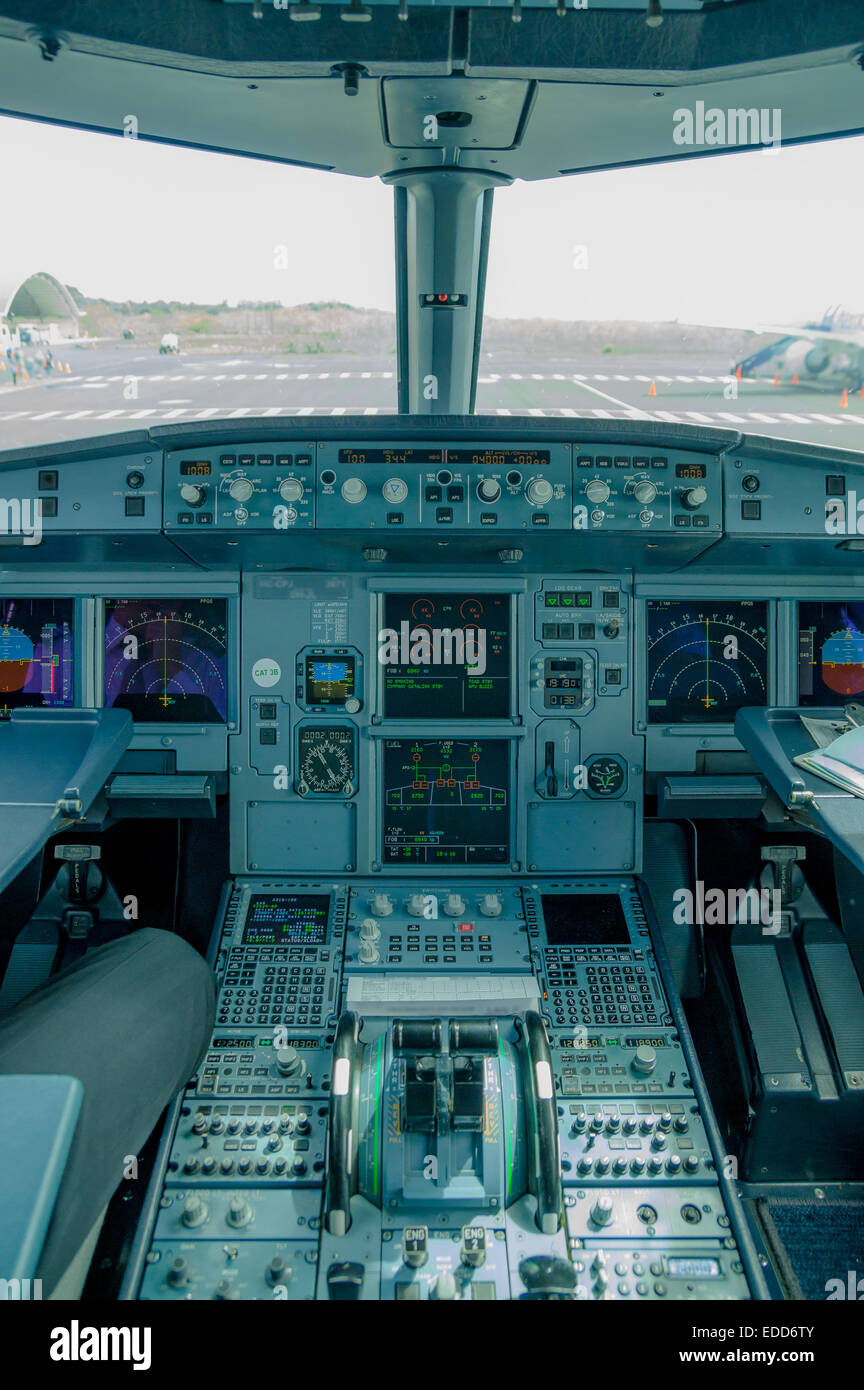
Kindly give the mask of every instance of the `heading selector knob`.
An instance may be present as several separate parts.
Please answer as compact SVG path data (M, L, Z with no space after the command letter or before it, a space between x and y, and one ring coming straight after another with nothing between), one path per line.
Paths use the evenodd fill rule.
M610 488L608 483L601 479L597 479L588 482L585 489L585 495L590 502L595 505L600 505L606 502L610 495Z
M250 499L254 493L254 486L248 478L241 477L233 480L229 487L229 493L233 500L244 503Z
M304 492L303 482L299 479L293 478L286 478L279 484L279 494L282 499L287 502L294 502L302 499Z
M707 499L708 494L706 488L701 486L689 489L681 496L681 504L686 508L690 510L694 510L704 504Z
M529 481L524 492L529 504L540 506L546 505L553 498L554 490L552 485L546 478L536 478Z
M488 478L480 481L477 486L477 496L482 502L492 503L496 502L501 496L501 488L499 483L493 478Z

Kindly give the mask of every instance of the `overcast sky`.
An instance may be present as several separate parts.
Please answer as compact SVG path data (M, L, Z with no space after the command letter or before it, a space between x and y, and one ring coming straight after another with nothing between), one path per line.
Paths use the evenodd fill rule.
M780 150L779 154L739 154L514 186L496 193L486 312L494 317L677 320L712 324L793 323L811 319L833 302L864 313L861 261L864 137ZM331 298L366 307L394 308L392 192L379 182L0 118L0 179L5 205L0 221L0 276L45 269L89 295L113 299L278 300L287 305ZM274 251L287 246L287 268L276 268Z

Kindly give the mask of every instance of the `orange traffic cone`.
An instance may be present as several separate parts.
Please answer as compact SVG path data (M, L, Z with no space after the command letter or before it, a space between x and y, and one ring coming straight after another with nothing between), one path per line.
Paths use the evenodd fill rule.
M775 375L772 384L775 387L779 385L779 373Z
M736 368L735 376L737 380L742 380L742 365L739 363Z
M65 373L67 374L71 374L71 369L68 363L66 364L65 365Z
M792 384L798 384L799 380L799 378L797 373L795 373L792 378Z
M656 386L656 382L652 380L651 385L649 391L649 397L656 397L657 393Z
M842 394L840 404L840 408L844 408L848 407L848 389L844 387Z
M864 385L863 383L859 393L859 394L861 398L864 398Z

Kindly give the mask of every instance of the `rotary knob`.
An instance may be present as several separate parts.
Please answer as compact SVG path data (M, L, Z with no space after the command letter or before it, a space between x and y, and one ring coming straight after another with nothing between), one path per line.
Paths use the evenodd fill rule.
M585 495L590 502L595 505L602 505L607 501L610 495L610 488L608 484L600 478L587 483L585 490Z
M633 1071L641 1075L649 1075L654 1071L656 1064L656 1052L653 1047L645 1045L637 1048L631 1063Z
M385 893L375 893L372 898L370 905L371 911L375 917L386 917L392 914L393 910L393 902L389 895Z
M440 1301L446 1300L451 1301L456 1298L456 1285L453 1273L445 1269L433 1280L430 1289L430 1297Z
M604 1194L598 1197L591 1209L591 1220L598 1226L604 1226L608 1225L612 1222L614 1211L612 1200L608 1195Z
M196 1194L191 1194L186 1199L180 1219L183 1225L190 1228L194 1228L205 1224L209 1218L209 1209L201 1198Z
M287 1046L277 1050L275 1058L278 1072L285 1077L302 1076L305 1070L305 1064L296 1047Z
M241 1195L232 1196L226 1216L226 1220L229 1225L236 1228L244 1227L251 1222L253 1214L249 1202Z
M466 905L464 900L460 894L453 892L448 893L443 906L444 913L448 916L453 917L463 916L466 911Z
M362 941L374 942L381 938L381 932L376 921L373 917L367 917L362 921L359 931L359 935Z
M374 943L365 940L361 945L358 955L358 960L363 963L368 964L372 964L377 963L380 959L380 955Z
M167 1277L167 1281L173 1288L182 1287L190 1282L190 1274L191 1270L188 1261L182 1256L178 1256L172 1262Z
M480 501L488 503L494 503L501 497L501 488L499 483L494 479L488 478L480 481L477 486L477 495Z
M206 488L196 484L186 483L181 486L180 491L182 500L188 505L194 507L200 506L204 502L206 494Z
M279 484L279 494L282 499L287 502L295 502L302 499L304 492L304 488L302 480L294 478L286 478Z
M367 494L367 488L365 483L361 478L353 477L348 477L343 483L341 489L341 494L344 500L351 504L359 504L364 500Z
M707 488L699 486L688 490L681 496L681 504L689 510L694 510L703 505L707 499Z
M252 483L248 478L241 477L233 480L229 487L229 492L232 499L240 503L244 503L251 499L254 493L254 487Z
M270 1261L265 1274L266 1282L272 1287L287 1283L292 1277L293 1271L282 1255L276 1255Z
M481 898L479 906L481 914L487 917L494 917L501 915L502 909L501 899L497 893L484 894Z
M651 481L645 480L641 480L636 483L633 492L634 498L642 505L648 505L655 500L657 493L657 488Z
M413 894L408 898L407 909L408 915L415 917L422 917L426 915L427 903L431 895Z
M552 485L546 478L536 478L529 481L525 490L526 498L531 505L538 506L545 506L553 496L554 490Z

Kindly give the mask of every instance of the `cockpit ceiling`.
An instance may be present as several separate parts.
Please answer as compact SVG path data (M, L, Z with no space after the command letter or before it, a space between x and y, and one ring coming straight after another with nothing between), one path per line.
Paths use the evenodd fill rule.
M525 9L518 25L504 8L458 10L410 5L402 23L394 5L376 5L365 24L343 23L339 9L325 3L315 23L292 24L289 13L264 2L259 20L247 4L191 0L128 0L122 5L80 0L0 0L0 109L9 114L316 167L367 177L409 168L459 164L528 180L623 165L719 153L720 146L676 143L676 110L780 111L783 143L864 130L864 13L859 0L792 6L785 0L732 0L706 11L665 9L661 26L647 27L644 10L590 7L584 10ZM425 137L423 116L462 112L459 123L439 123L437 140Z

